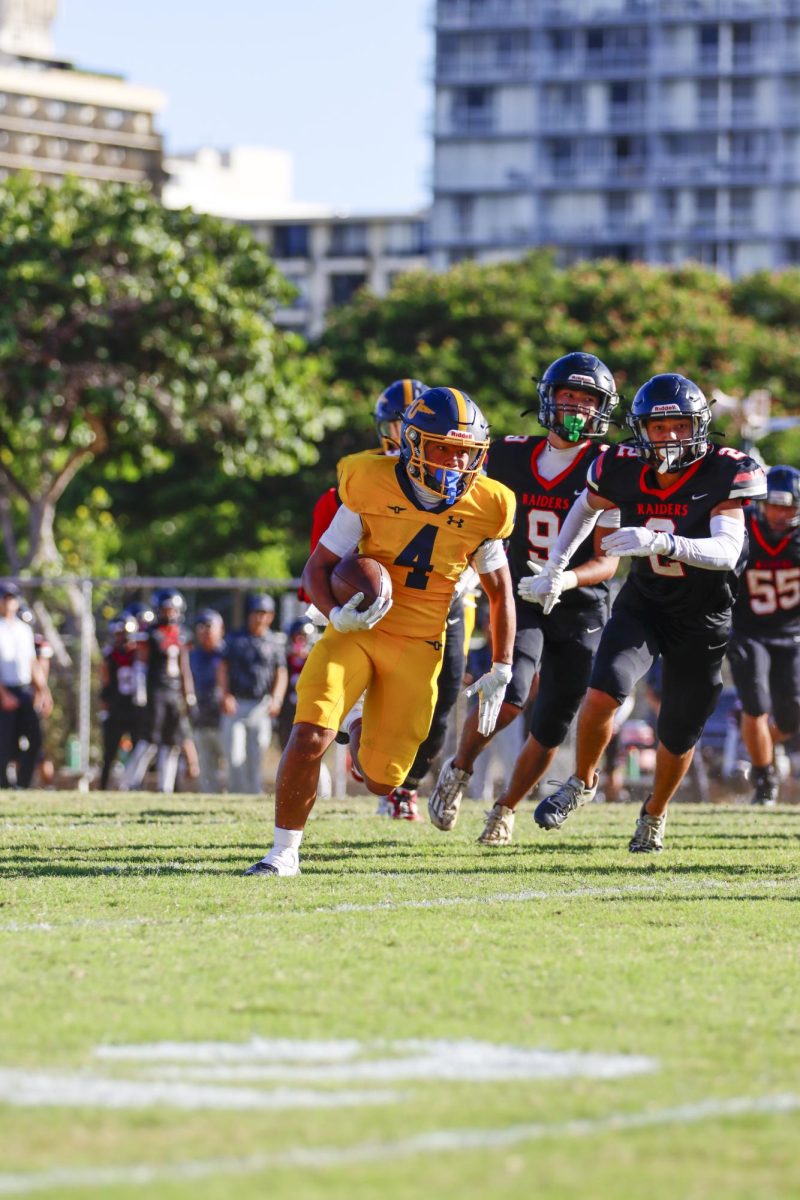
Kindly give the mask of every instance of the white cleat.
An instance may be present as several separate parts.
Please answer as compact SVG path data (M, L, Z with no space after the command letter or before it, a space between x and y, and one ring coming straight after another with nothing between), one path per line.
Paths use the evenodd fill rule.
M496 846L508 845L512 843L515 814L514 810L497 802L486 814L486 821L484 829L477 840L481 845Z
M443 765L433 791L428 801L428 810L431 823L441 831L451 831L457 822L461 801L472 773L453 766L453 758L449 758Z

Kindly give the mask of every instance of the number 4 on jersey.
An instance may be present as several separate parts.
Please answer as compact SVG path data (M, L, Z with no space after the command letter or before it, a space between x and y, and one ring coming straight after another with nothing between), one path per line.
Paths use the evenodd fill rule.
M432 564L432 557L434 544L439 527L432 525L425 525L420 530L403 549L394 561L394 565L411 568L405 580L405 586L421 590L426 590L428 582L428 578L433 569Z

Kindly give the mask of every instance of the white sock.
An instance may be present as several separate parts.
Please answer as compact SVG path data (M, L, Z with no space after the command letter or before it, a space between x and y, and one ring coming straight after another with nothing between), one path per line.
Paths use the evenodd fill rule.
M303 830L296 830L284 829L276 826L274 830L274 835L273 850L277 853L287 849L298 853L303 836Z

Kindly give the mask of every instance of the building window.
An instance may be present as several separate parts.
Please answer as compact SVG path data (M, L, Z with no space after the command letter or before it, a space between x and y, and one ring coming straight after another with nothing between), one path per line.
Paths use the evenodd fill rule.
M96 111L94 107L90 105L82 105L78 111L78 118L81 123L88 124L94 122L96 115Z
M330 230L329 255L335 257L358 256L366 255L368 251L367 240L367 225L360 223L343 223L332 225Z
M300 224L276 226L272 236L272 253L275 258L306 258L309 254L309 226Z
M489 131L493 125L493 89L473 87L454 90L452 101L451 115L453 127L458 130L477 132Z
M23 116L32 116L37 110L38 104L37 100L31 97L22 96L18 98L16 106L17 113Z
M475 198L469 195L454 197L453 204L453 211L455 231L459 237L468 237L472 234L475 205Z
M133 117L133 127L135 132L143 134L149 133L151 129L151 119L149 115L140 112Z
M424 222L417 221L391 223L386 226L384 241L384 254L395 256L423 255L426 251L426 226Z
M363 274L341 273L330 275L330 301L332 305L336 306L348 303L359 289L365 285L367 277Z
M295 294L286 307L296 311L308 307L309 301L309 282L307 276L287 274L286 277L287 281L295 290Z
M700 26L698 30L698 50L700 62L707 65L716 65L718 60L719 32L719 26L706 24Z
M735 226L741 228L748 228L753 224L754 206L754 194L751 188L733 188L730 193L730 207L731 223Z
M48 100L45 105L45 111L48 119L54 121L62 121L66 115L67 107L64 102L56 100Z

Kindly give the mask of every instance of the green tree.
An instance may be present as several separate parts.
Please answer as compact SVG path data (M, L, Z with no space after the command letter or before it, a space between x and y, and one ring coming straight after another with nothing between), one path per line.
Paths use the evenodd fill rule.
M174 447L198 447L202 460L229 477L285 474L316 459L315 442L341 419L337 406L321 402L324 381L319 359L306 353L302 339L277 332L271 319L275 308L287 295L285 283L247 229L189 211L167 211L145 190L124 186L97 186L72 179L52 189L17 175L0 188L0 280L4 300L0 320L0 476L6 485L0 503L7 560L11 570L58 571L62 561L53 531L56 506L70 482L85 464L100 456L126 457L134 470L168 464ZM203 504L200 490L186 502Z
M467 262L439 276L421 272L404 275L384 300L360 293L349 307L334 312L323 340L337 379L349 385L356 400L362 403L365 430L370 400L394 377L411 374L431 384L450 384L464 388L478 401L491 422L495 435L520 431L520 410L536 406L534 380L554 358L571 350L588 349L600 355L613 370L620 388L629 398L639 385L656 372L675 369L695 378L703 387L734 391L750 385L752 363L763 343L763 333L748 314L733 311L731 282L693 263L675 270L608 260L581 263L560 271L547 251L534 253L517 262L488 266Z

